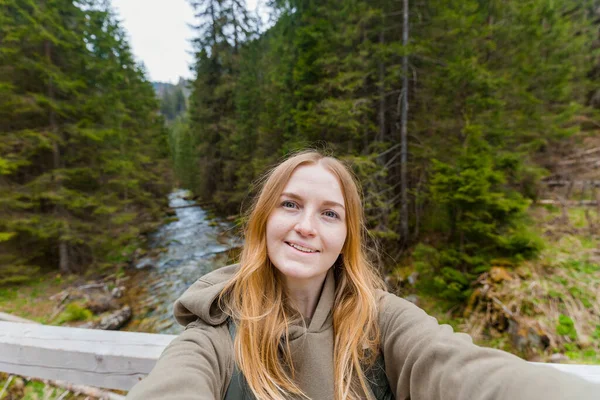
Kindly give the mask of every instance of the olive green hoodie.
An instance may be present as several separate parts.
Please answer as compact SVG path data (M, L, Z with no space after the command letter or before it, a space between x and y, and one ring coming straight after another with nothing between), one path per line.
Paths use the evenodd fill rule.
M396 399L429 400L479 399L514 400L544 399L549 400L600 400L600 386L549 367L530 364L511 354L474 345L468 335L454 332L450 326L441 324L413 304L387 292L380 292L380 306L381 349L385 362L386 374ZM221 311L216 303L219 294L236 269L236 265L222 268L202 277L187 290L175 304L174 316L187 329L166 348L150 375L132 389L126 398L133 400L172 399L222 399L229 385L234 363L232 342L226 322L228 316ZM334 301L335 281L331 270L327 276L315 313L308 326L290 326L290 343L298 384L312 400L333 399L333 330L331 309Z

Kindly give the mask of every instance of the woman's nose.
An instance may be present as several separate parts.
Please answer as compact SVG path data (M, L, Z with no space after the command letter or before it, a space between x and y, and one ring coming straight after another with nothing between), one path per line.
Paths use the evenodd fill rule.
M297 223L294 228L300 235L305 236L315 236L316 232L311 216L306 213L301 216L301 217Z

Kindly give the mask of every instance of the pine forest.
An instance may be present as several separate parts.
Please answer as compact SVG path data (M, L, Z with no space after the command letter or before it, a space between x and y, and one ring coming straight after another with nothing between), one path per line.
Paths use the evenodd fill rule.
M144 79L144 72L135 64L124 35L109 7L100 2L47 1L43 2L8 0L0 2L0 130L2 137L0 144L0 282L5 283L25 278L39 268L54 268L64 273L83 272L90 266L101 267L120 255L124 246L155 220L169 188L165 181L169 173L166 136L152 86Z

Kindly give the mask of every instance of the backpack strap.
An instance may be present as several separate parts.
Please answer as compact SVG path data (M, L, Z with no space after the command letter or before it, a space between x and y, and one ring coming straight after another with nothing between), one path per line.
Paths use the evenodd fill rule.
M380 353L373 366L372 366L364 372L376 400L395 400L385 372L385 366L383 357ZM255 396L251 391L244 376L239 369L234 361L233 373L227 390L225 396L224 400L255 400ZM236 325L230 317L227 321L229 331L232 341L235 341L236 331Z
M373 365L365 371L365 376L373 393L376 400L395 400L395 399L385 372L385 365L383 355L380 353Z
M234 361L233 371L231 379L225 395L224 400L256 400L250 389L244 376L239 369L236 362ZM231 318L228 318L227 322L232 342L234 342L236 334L236 325Z

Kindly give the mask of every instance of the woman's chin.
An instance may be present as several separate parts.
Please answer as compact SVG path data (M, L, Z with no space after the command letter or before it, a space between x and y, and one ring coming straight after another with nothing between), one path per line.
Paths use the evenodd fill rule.
M285 279L287 284L292 284L296 283L306 285L312 281L320 285L327 273L328 269L321 271L313 267L304 265L297 263L289 263L283 268L276 267Z

